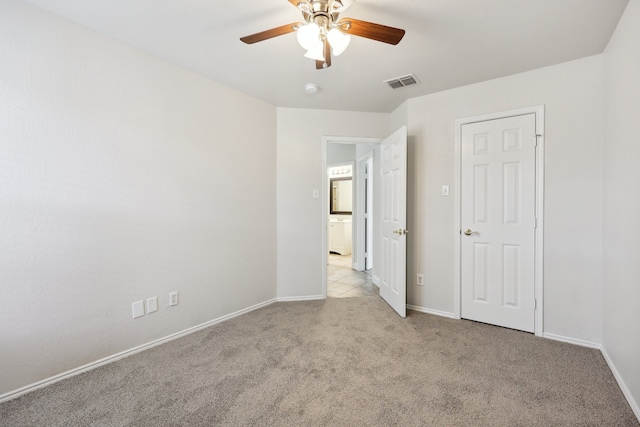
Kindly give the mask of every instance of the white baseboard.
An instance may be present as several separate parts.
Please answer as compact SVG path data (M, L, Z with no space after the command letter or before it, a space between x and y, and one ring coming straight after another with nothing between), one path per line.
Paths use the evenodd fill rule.
M320 295L313 295L309 296L305 296L285 297L281 297L275 298L279 302L285 302L304 301L321 300L326 299L324 296Z
M619 386L631 408L640 423L640 407L639 403L635 401L632 395L617 369L614 364L612 360L609 356L604 347L602 347L601 352Z
M568 337L563 336L550 333L543 333L541 337L553 340L558 341L564 342L576 345L595 349L602 350L602 347L600 343L593 342L574 338Z
M372 281L376 286L380 287L380 280L379 276L375 275L372 275Z
M47 386L57 382L91 370L116 361L148 349L182 337L214 325L238 316L269 305L277 301L275 298L229 314L206 322L201 324L147 343L98 360L56 375L37 382L0 395L0 403L16 398L27 393Z
M405 308L412 310L428 314L431 314L454 319L458 319L453 313L437 310L427 308L418 306L411 305L407 304Z

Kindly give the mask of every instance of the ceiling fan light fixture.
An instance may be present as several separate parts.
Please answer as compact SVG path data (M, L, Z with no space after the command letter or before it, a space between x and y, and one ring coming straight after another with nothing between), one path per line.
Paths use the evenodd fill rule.
M311 50L315 47L318 42L320 34L320 27L316 23L312 22L300 27L297 31L297 38L299 43L303 48L307 50Z
M318 39L317 38L315 46L307 51L307 52L304 56L308 58L317 60L318 61L324 61L325 59L323 49L324 51L324 45L322 41Z
M333 28L327 33L327 38L330 44L333 49L333 54L336 56L340 55L341 53L345 51L349 44L352 36L342 33L339 29Z
M252 44L294 32L296 32L298 42L306 51L305 57L315 59L315 68L318 70L330 67L333 55L338 56L349 46L352 35L393 45L397 45L405 35L405 30L351 18L340 18L340 14L356 0L288 0L290 4L296 6L302 13L303 22L294 22L240 38L241 41L247 44Z

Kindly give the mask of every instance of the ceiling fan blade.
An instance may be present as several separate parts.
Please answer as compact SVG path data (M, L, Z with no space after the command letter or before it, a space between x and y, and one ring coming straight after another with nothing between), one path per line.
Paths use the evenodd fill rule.
M325 39L324 42L323 51L323 55L325 59L326 60L322 61L316 60L316 69L322 69L327 68L331 66L331 48L329 43L327 39Z
M247 44L251 44L293 32L300 26L304 24L300 23L292 23L261 32L251 35L242 37L239 39L243 42Z
M350 18L344 18L338 22L339 28L346 33L394 45L397 45L402 39L405 33L405 30Z

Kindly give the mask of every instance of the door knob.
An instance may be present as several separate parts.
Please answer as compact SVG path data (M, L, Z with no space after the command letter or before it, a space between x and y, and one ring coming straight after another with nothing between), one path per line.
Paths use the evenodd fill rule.
M464 234L468 236L469 236L475 233L475 232L470 229L466 229L468 230L464 231Z
M406 235L408 232L408 230L400 229L398 230L394 230L393 233L395 234L402 235Z

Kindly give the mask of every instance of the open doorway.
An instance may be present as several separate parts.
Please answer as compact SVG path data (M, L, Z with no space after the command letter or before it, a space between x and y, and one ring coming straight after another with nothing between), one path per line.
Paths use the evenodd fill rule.
M332 159L331 144L335 143L339 145L356 144L355 158L359 159L370 153L373 157L373 173L369 173L369 179L373 178L373 210L374 215L373 228L373 246L375 254L372 261L372 283L378 287L380 297L386 301L401 317L406 317L406 236L408 232L406 228L406 217L407 127L403 126L384 139L377 139L330 137L323 137L323 173L327 179L323 179L322 204L322 225L324 230L321 245L323 265L323 296L327 297L327 269L329 258L329 251L327 235L327 228L329 221L329 178L327 174L328 159ZM364 259L363 233L365 235L362 191L356 191L352 222L354 233L354 250L356 254L355 260ZM352 270L362 271L367 263L353 262ZM359 176L357 167L355 177Z
M379 291L377 286L373 284L371 275L364 271L359 271L355 270L348 264L349 260L345 260L345 257L337 254L330 253L327 268L327 298L363 297L379 295Z
M372 276L373 270L374 231L373 226L374 204L374 156L377 140L365 139L343 139L327 142L325 147L326 197L323 209L326 219L326 277L326 297L331 298L357 297L378 295L379 291Z

